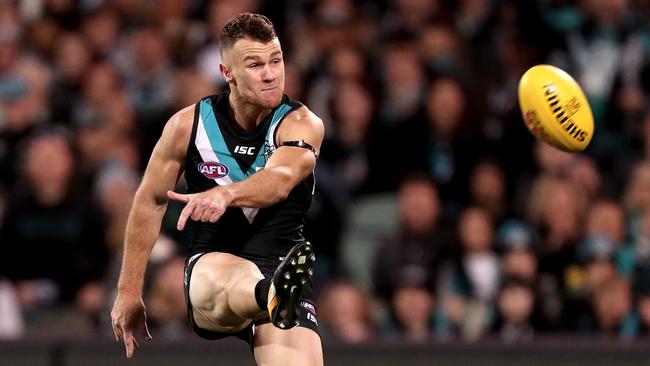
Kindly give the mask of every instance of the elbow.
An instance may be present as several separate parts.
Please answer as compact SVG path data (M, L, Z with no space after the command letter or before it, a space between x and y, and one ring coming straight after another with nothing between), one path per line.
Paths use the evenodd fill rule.
M282 201L286 200L293 189L294 185L291 172L280 171L278 175L279 179L278 179L275 191L275 195L273 204Z
M274 203L277 202L283 201L287 199L292 189L291 185L285 184L276 191L276 199Z
M281 167L277 167L267 170L268 174L272 174L269 176L273 189L269 200L273 202L267 202L271 205L286 200L295 187L304 177L303 171L307 171L307 169L299 169L283 166Z
M274 190L275 196L273 200L272 204L286 200L293 189L293 185L291 181L288 177L284 177L276 186L276 189Z
M133 201L132 207L143 207L148 210L165 211L168 199L165 195L157 195L147 190L140 188L134 196Z

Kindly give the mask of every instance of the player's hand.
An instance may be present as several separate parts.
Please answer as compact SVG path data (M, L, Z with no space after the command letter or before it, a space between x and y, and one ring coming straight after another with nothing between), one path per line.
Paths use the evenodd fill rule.
M177 225L177 230L183 230L187 221L191 217L193 221L209 222L214 223L223 215L230 204L231 200L230 193L226 190L220 187L216 187L207 191L193 194L181 194L171 191L166 192L171 200L182 202L186 204L180 215Z
M135 297L118 294L111 313L112 325L116 340L119 342L122 338L125 345L127 358L131 358L139 345L134 336L133 331L139 331L145 340L150 341L152 338L149 332L146 321L146 313L144 303L140 297Z

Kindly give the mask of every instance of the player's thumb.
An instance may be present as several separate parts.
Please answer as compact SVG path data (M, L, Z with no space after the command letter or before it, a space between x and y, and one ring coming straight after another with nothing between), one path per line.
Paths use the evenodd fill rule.
M167 191L168 198L172 200L186 203L189 202L190 198L191 195L187 194L189 195L180 194L176 192L172 191Z

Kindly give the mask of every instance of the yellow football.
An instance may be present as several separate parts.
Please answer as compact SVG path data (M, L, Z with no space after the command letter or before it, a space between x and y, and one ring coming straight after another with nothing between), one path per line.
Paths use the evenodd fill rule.
M580 86L568 73L556 67L549 65L535 65L523 74L520 80L518 90L519 105L526 125L533 135L559 149L570 152L583 151L588 145L592 138L594 131L594 124L592 112L587 100Z

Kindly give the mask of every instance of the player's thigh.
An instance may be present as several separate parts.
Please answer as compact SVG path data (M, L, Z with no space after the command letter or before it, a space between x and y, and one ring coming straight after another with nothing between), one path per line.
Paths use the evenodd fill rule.
M243 327L243 323L249 320L238 317L228 306L228 289L242 277L249 277L264 278L259 269L254 263L243 258L227 253L212 252L201 256L194 265L189 276L189 299L194 310L193 313L196 324L203 328L221 331L236 330Z
M321 340L319 335L311 329L299 326L288 330L283 330L276 327L271 323L256 324L254 342L254 353L256 361L258 365L314 365L316 366L323 365L323 358Z

